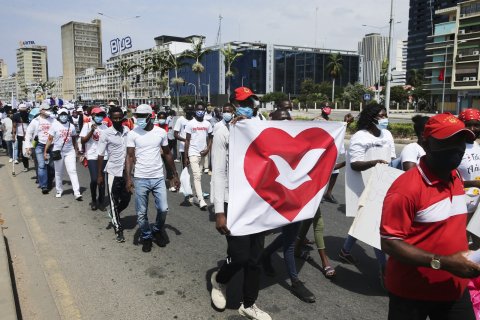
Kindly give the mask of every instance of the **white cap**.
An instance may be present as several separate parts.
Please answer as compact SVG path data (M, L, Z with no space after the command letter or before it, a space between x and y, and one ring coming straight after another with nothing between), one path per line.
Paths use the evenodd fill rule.
M40 110L48 110L52 107L47 103L43 102L40 106Z
M67 109L65 108L60 108L57 113L59 115L63 113L68 114L69 114Z
M144 104L140 104L136 109L135 113L138 114L152 114L153 111L150 105Z
M80 106L75 110L78 112L83 112L83 108Z
M23 103L22 102L19 106L18 104L18 109L21 110L27 110L27 105Z
M108 103L108 106L116 106L116 104L112 101Z

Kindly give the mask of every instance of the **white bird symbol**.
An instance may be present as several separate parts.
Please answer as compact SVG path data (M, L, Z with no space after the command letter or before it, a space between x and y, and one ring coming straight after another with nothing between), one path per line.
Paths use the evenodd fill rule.
M300 161L295 169L293 170L289 163L283 158L277 155L272 155L268 157L273 160L279 172L279 176L274 180L281 184L285 187L290 190L296 190L299 186L305 182L312 180L308 174L312 169L318 161L321 156L327 149L312 149L307 152Z

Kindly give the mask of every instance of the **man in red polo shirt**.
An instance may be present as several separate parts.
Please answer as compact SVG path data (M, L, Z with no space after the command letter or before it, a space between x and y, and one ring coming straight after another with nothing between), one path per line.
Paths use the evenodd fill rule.
M380 227L382 250L390 256L387 263L385 284L390 296L388 320L425 320L428 316L432 320L442 319L457 320L475 319L467 287L468 278L480 276L480 265L469 261L465 256L468 249L466 234L467 211L462 181L456 169L463 157L467 137L472 137L473 133L465 128L464 124L451 114L439 114L429 119L423 132L425 153L415 170L409 170L399 177L390 188L384 201L381 225Z

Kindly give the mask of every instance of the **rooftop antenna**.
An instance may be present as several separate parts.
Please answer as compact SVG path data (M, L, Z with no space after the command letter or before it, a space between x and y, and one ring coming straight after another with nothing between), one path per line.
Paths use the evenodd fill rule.
M221 14L219 16L219 23L217 35L216 41L216 45L220 45L221 43L221 23L223 18Z

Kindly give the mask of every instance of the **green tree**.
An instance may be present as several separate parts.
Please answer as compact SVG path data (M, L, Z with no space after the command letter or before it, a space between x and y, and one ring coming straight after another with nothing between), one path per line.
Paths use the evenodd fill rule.
M420 69L412 69L407 71L406 81L407 85L411 85L415 88L422 86L425 80L424 70Z
M340 53L331 53L328 58L328 62L326 66L327 70L332 78L332 96L331 94L332 103L334 103L335 97L335 82L336 78L340 75L343 69L343 60Z
M183 78L178 76L178 70L187 64L184 61L184 57L182 56L176 56L169 51L167 51L166 54L165 61L169 70L173 70L174 72L174 76L171 81L171 84L175 86L176 90L176 102L177 110L180 106L179 91L179 86L184 84L184 82L185 82Z
M264 103L273 102L276 104L281 101L286 100L288 100L288 96L286 93L282 92L272 92L265 94L262 98L261 96L260 101Z
M55 87L55 83L53 82L45 81L41 81L36 84L36 88L33 91L36 99L37 94L42 94L44 99L45 98L46 98L49 92L49 90Z
M225 61L225 65L227 68L225 75L227 77L228 81L228 86L227 91L229 95L231 92L231 79L234 75L234 73L232 69L232 65L235 60L242 56L243 56L243 54L234 50L233 49L229 43L226 48L222 48L221 51L224 57Z
M196 100L196 97L194 96L181 96L180 99L180 105L185 106L190 105L194 105Z
M393 101L402 105L407 102L409 96L408 91L404 90L405 89L401 86L392 86L390 92L392 102Z
M373 92L365 87L365 86L359 83L354 83L356 84L349 84L345 87L342 96L341 94L341 99L346 102L351 103L355 105L359 105L363 100L364 94L368 93L372 95L373 97Z
M311 79L305 79L301 84L300 90L300 94L298 98L299 102L301 102L307 108L316 104L321 104L328 101L328 97L320 92L320 88L319 84L317 84Z
M169 78L168 76L168 72L172 67L168 58L168 51L154 51L152 55L147 58L143 67L143 74L147 74L152 73L158 74L155 80L156 84L159 86L159 90L161 93L161 99L163 94L168 87L168 82Z
M192 49L184 52L183 55L184 57L192 59L195 61L191 66L192 70L197 76L197 99L200 100L201 94L201 74L205 69L201 61L206 54L210 52L210 49L203 48L203 39L192 39Z
M124 106L124 97L126 97L126 102L128 106L128 92L129 86L128 81L128 77L131 71L137 68L141 68L143 67L139 65L125 60L121 60L116 64L114 66L115 70L119 73L121 81L122 97L122 106Z

